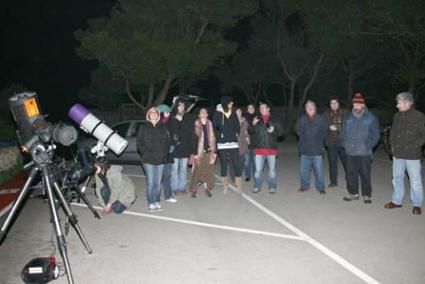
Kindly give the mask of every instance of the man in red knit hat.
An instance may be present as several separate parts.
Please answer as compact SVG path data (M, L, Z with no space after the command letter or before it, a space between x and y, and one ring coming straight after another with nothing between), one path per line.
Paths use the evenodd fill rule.
M367 110L363 94L357 92L352 99L352 111L343 122L341 133L341 142L347 154L347 166L346 173L348 196L344 197L345 201L359 200L359 176L361 181L361 187L364 203L371 204L371 195L372 191L371 180L372 149L378 142L380 134L379 123L375 115Z

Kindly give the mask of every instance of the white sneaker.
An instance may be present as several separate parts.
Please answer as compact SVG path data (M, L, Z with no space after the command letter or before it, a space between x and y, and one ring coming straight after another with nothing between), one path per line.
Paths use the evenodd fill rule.
M177 201L177 199L173 197L169 197L171 198L166 199L166 201L172 203L176 203Z
M160 203L158 202L154 204L155 206L155 210L158 211L162 211L162 207Z
M156 210L156 205L153 203L152 203L148 205L148 210L151 212Z

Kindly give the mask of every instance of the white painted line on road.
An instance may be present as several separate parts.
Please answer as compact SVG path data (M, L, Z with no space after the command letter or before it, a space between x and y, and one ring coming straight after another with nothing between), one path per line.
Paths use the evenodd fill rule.
M0 195L14 194L20 191L22 189L20 188L14 188L10 189L4 189L0 190Z
M361 279L366 283L371 284L377 284L381 283L352 264L348 261L331 250L316 240L311 237L295 226L283 218L262 205L252 198L246 194L242 193L242 197L269 216L274 219L281 224L291 231L298 235L302 239L303 239L309 243L314 247L323 253L355 275ZM229 186L234 192L236 189L233 185L229 184ZM220 176L214 175L218 178Z
M142 213L131 211L125 210L122 214L135 216L148 218L179 223L199 226L224 230L239 232L247 233L251 234L267 236L280 238L296 240L301 241L305 240L301 237L292 235L282 234L264 231L241 228L222 225L213 224L209 223L194 221L169 217L155 215ZM75 203L71 203L72 205L80 207L87 207L87 204ZM102 208L98 206L92 206L98 210L102 210Z

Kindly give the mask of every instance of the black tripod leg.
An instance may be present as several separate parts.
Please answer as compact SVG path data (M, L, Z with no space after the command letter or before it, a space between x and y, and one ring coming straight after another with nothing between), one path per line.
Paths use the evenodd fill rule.
M68 281L69 284L73 284L73 281L71 269L68 257L66 240L63 234L55 204L52 188L48 169L45 165L42 169L44 185L46 186L47 190L48 200L51 213L56 234L58 247L64 263Z
M92 174L86 178L86 179L81 188L81 192L84 193L85 193L86 190L90 182L94 175L94 173Z
M74 188L77 192L81 198L86 204L87 206L93 214L95 218L100 219L101 219L100 215L98 213L94 208L90 201L89 201L87 197L78 186Z
M51 182L54 188L55 192L56 195L64 211L68 218L70 224L72 225L76 232L86 249L89 254L93 253L91 248L89 244L81 230L81 228L79 227L77 218L70 208L69 204L66 201L63 195L57 182L53 180L51 180Z
M14 216L19 208L27 193L29 188L37 173L38 169L34 166L31 170L29 175L18 197L14 203L8 215L1 228L0 233L0 244L1 244L6 235L7 230Z

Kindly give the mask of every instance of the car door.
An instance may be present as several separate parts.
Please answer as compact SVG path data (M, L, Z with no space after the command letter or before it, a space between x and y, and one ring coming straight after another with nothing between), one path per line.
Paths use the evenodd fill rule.
M138 164L140 163L140 158L139 154L137 150L137 136L140 126L145 122L141 121L133 121L128 131L127 136L126 138L129 144L126 150L126 154L127 163Z

